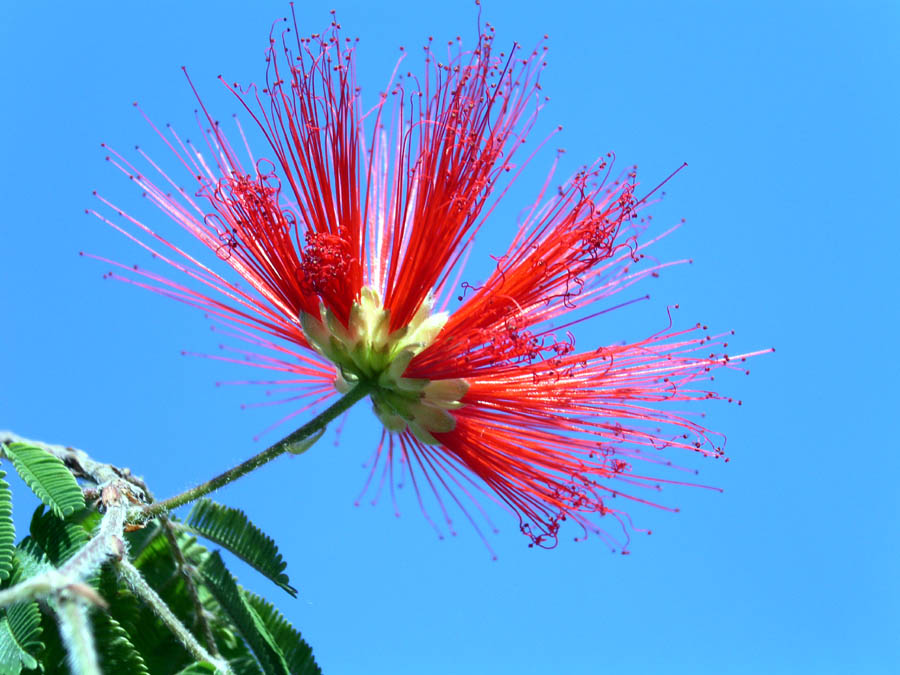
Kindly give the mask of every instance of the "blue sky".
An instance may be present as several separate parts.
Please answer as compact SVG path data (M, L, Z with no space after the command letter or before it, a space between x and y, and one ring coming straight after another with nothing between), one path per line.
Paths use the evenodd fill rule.
M900 660L898 445L889 422L896 417L898 286L897 129L900 9L891 2L832 3L596 2L549 3L482 0L483 17L498 28L498 43L532 43L549 33L550 55L542 85L551 98L538 129L565 128L553 143L568 148L563 174L611 149L650 185L688 161L653 212L658 230L685 217L688 223L654 250L660 259L695 259L646 285L652 299L607 317L579 339L611 342L659 329L668 304L680 303L679 321L735 330L738 350L777 346L777 353L754 360L750 376L724 374L718 385L744 406L709 405L708 426L727 433L731 463L699 463L703 482L724 488L724 494L684 488L666 491L678 514L646 509L631 513L655 534L635 540L630 556L611 555L599 540L535 551L500 513L494 563L473 531L439 542L408 495L396 519L389 504L353 507L378 430L366 405L353 412L336 446L330 434L305 456L281 460L218 494L216 499L243 509L279 543L300 596L294 601L236 562L240 582L276 601L312 644L325 673L594 673L626 670L632 673L889 673ZM153 119L189 130L195 103L179 68L185 64L207 103L224 119L239 108L215 80L260 81L269 25L287 11L285 3L80 3L5 3L0 10L0 59L4 86L0 238L1 360L0 425L26 436L70 444L143 475L158 496L170 496L263 448L251 439L287 410L239 407L260 399L259 390L213 384L253 374L209 360L183 358L180 351L215 351L219 340L198 312L137 289L101 280L104 266L77 256L81 249L127 263L145 263L142 251L83 211L97 189L130 207L141 198L103 159L102 141L123 150L152 144L152 132L130 105L138 99ZM323 30L334 6L347 33L361 37L358 60L364 92L379 92L402 45L417 46L426 38L474 40L476 11L469 1L424 7L310 0L297 8L305 32ZM518 209L531 201L553 156L548 151L515 186L482 253L509 238ZM29 503L19 489L19 517ZM418 66L414 49L404 67Z

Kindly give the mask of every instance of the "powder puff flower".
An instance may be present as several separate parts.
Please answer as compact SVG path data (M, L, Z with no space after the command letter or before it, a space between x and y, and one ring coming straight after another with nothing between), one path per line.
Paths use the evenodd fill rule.
M616 295L667 265L645 261L644 222L638 215L652 191L639 197L633 171L614 176L610 156L584 168L558 189L547 181L515 227L490 216L526 161L524 143L544 102L539 83L544 47L497 53L491 26L480 32L474 49L466 52L457 39L440 58L429 40L422 74L392 74L390 88L366 109L356 81L354 47L335 21L327 33L303 38L290 28L270 40L265 88L230 86L269 143L256 158L239 123L240 153L203 107L204 142L194 146L171 129L157 130L197 185L186 189L142 151L154 179L112 150L108 158L142 188L145 197L216 256L196 255L100 197L121 219L91 211L189 278L182 283L148 270L118 265L112 275L204 309L256 347L228 359L288 374L278 380L304 402L291 417L340 393L364 386L383 429L366 487L377 492L407 476L428 519L441 532L455 505L477 528L488 519L481 500L491 498L513 513L533 545L554 546L563 520L576 523L576 539L593 532L623 551L633 528L625 510L629 502L653 503L660 485L685 481L652 477L659 471L677 472L670 457L680 451L720 457L720 440L672 404L719 397L704 387L713 369L739 366L747 355L731 358L720 352L728 345L699 326L659 331L638 342L620 344L614 335L584 331L577 347L571 328L634 300L615 301ZM509 229L511 240L481 284L465 282L464 268L481 229Z

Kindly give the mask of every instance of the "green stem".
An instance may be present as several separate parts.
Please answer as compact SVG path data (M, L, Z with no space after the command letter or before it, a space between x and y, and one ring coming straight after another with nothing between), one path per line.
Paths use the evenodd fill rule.
M353 389L320 414L287 436L263 451L229 470L196 487L162 501L146 506L137 517L130 520L141 522L182 505L191 502L224 486L278 457L319 432L324 431L328 424L371 392L372 385L360 381Z
M220 658L216 658L205 649L176 616L165 602L147 582L136 567L124 557L117 564L119 573L129 584L137 596L154 611L159 619L167 626L186 649L193 655L196 660L209 662L215 666L218 672L233 675L233 672L226 662Z

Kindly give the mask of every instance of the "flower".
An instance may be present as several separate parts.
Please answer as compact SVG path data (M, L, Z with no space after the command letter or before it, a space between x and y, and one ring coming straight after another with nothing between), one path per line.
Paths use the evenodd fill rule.
M635 343L595 342L580 351L569 328L616 308L611 298L667 265L646 261L641 212L653 190L639 198L633 170L614 177L611 155L585 167L554 192L548 178L483 284L460 283L478 231L496 226L491 212L529 158L515 165L544 101L539 83L544 47L496 53L492 27L480 31L474 50L450 42L445 58L426 45L424 75L393 75L389 89L367 111L356 83L354 45L335 20L327 33L300 38L295 22L279 38L271 35L265 88L230 86L268 143L267 159L255 160L242 126L238 125L248 164L203 106L204 151L170 129L157 131L198 183L196 191L184 189L139 149L159 178L151 179L114 150L108 158L142 188L145 197L221 260L210 266L100 196L128 225L91 211L190 278L183 284L150 271L116 264L112 275L196 306L231 325L238 336L277 355L240 351L232 360L289 374L284 380L305 403L293 416L364 381L383 429L366 490L381 467L381 483L405 471L430 522L426 490L452 530L449 502L453 501L481 533L472 508L487 518L480 499L492 498L514 514L533 545L555 546L562 521L574 521L580 538L592 532L625 551L633 527L620 503L658 504L644 494L682 480L651 478L652 469L671 465L669 450L686 450L715 458L723 455L720 439L671 404L720 397L702 386L715 368L740 366L744 359L717 352L728 345L699 326L663 330ZM250 288L229 280L221 266L230 267ZM610 534L602 523L616 520L622 535Z

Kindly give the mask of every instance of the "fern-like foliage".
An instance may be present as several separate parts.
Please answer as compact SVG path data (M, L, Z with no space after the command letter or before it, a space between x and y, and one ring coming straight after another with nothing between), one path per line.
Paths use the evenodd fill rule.
M84 508L85 504L81 489L73 475L61 460L40 448L23 443L12 443L2 446L4 453L12 462L16 470L29 487L41 501L52 509L59 517L64 517Z
M243 597L242 591L226 568L218 552L213 552L198 570L210 591L249 645L264 671L268 675L290 675L287 663L283 654L261 618Z
M290 594L296 598L297 590L290 585L288 575L284 572L286 565L273 540L252 523L243 511L222 505L207 499L200 499L193 507L184 525L191 530L209 540L224 547L256 569Z
M312 650L310 646L273 605L262 598L244 589L243 594L246 601L256 612L265 625L284 655L292 675L321 675L321 670L314 659Z
M41 617L37 602L18 603L4 609L0 609L0 675L17 675L23 668L34 669L39 667L38 657L45 648L41 640ZM5 587L17 583L22 577L23 568L14 558L13 563L13 571Z
M8 484L3 480L6 475L4 471L0 471L0 581L7 579L12 571L15 537L15 530L12 518L12 496Z
M12 606L0 615L0 675L18 675L23 668L30 669L35 669L39 667L39 663L33 652L40 651L43 645L40 641L41 627L40 611L36 602L30 602Z
M271 540L250 524L242 512L215 504L197 512L195 526L186 527L174 520L149 522L141 529L124 533L126 554L160 599L213 657L225 659L234 675L320 675L308 645L271 604L239 587L218 553L211 553L193 534L207 531L212 539L244 553L243 557L289 589L283 561ZM116 571L116 560L111 560L86 581L106 603L104 608L91 607L90 620L103 673L203 675L214 672L210 664L201 663L177 640L171 628ZM70 672L55 610L55 602L25 602L0 611L0 675L16 675L39 668L45 674ZM40 505L32 517L28 534L14 550L11 575L0 586L6 587L63 565L95 536L102 514L90 507L61 518L54 509ZM245 525L251 533L239 536L237 530ZM253 548L264 551L254 557ZM0 507L5 497L0 489Z
M39 560L43 558L56 566L60 566L88 542L90 536L83 523L73 522L58 518L53 511L45 510L43 506L39 506L33 515L29 529L30 535L21 542L18 547Z
M94 611L92 615L92 626L102 669L104 673L126 673L130 675L150 675L142 656L137 650L131 640L129 634L118 621L107 613Z

